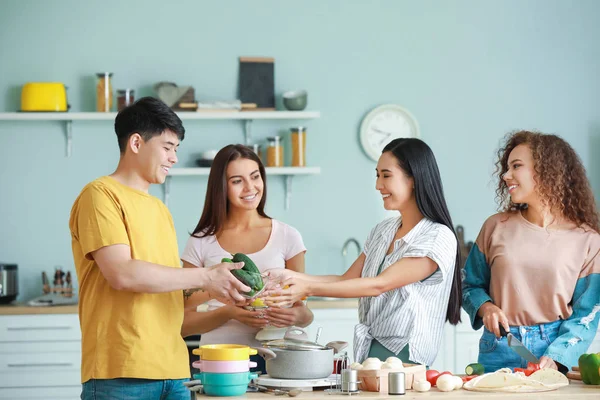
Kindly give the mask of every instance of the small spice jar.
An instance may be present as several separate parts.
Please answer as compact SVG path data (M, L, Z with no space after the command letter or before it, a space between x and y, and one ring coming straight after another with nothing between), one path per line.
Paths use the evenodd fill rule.
M281 167L284 165L283 156L283 147L281 141L281 136L276 136L272 137L267 137L268 142L267 151L267 167Z
M259 144L253 144L246 146L255 153L258 157L258 158L262 160L261 153L261 145Z
M113 103L113 99L112 84L111 78L113 74L108 72L104 72L100 73L97 73L97 83L96 87L97 101L97 106L96 110L99 112L110 112L112 108Z
M302 167L306 166L306 128L302 127L295 127L290 129L291 131L292 155L292 161L291 165L295 167Z
M134 90L132 89L121 89L117 90L117 103L118 111L120 111L134 102Z

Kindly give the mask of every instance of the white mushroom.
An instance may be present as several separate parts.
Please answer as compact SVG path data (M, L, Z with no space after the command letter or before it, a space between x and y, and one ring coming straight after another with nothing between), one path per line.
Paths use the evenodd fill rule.
M426 380L418 380L420 381L416 381L413 385L413 389L417 391L418 392L426 392L430 390L431 386L430 382L429 382Z
M363 368L362 364L357 362L354 362L350 365L350 369L355 370L362 370Z
M463 383L462 378L461 378L458 376L453 376L454 384L454 390L457 390L462 388L463 387Z
M448 392L454 390L455 386L454 376L447 374L445 375L441 375L437 380L436 385L439 390L443 392Z

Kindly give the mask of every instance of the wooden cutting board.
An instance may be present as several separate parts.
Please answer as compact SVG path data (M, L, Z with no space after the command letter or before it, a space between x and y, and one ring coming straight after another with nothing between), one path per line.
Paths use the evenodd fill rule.
M571 371L567 372L567 378L571 379L572 380L577 380L581 381L582 380L581 375L579 371Z

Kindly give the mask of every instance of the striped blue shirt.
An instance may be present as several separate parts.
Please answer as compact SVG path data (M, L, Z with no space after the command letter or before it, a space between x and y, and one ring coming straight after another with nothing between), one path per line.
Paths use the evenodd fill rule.
M373 229L364 244L365 262L362 273L362 277L374 277L378 275L379 269L383 261L382 271L404 257L428 257L438 265L437 271L425 280L394 289L375 297L368 297L359 299L359 324L355 327L354 350L355 361L360 362L367 358L372 340L375 339L392 352L398 354L408 343L411 361L428 365L432 365L436 357L442 338L456 259L457 239L448 227L424 218L409 232L403 237L395 241L392 252L386 254L401 223L401 216L382 221Z

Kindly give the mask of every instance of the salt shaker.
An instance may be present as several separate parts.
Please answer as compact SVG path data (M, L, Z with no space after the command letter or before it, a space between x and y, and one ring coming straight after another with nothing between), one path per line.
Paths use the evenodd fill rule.
M352 369L343 369L341 372L341 392L358 392L358 380L357 371Z
M405 395L405 372L390 372L388 375L388 395Z

